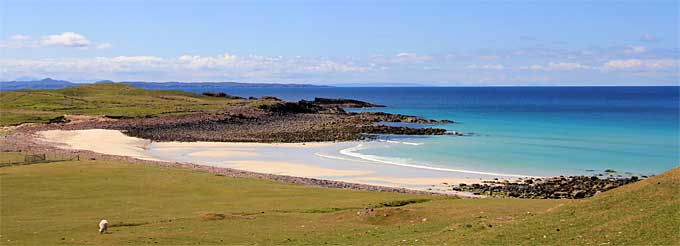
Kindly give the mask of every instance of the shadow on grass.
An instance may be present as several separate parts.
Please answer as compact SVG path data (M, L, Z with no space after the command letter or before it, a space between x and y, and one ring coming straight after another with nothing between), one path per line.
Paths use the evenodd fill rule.
M400 207L405 206L411 204L421 203L430 201L430 199L410 199L406 200L401 200L391 201L380 203L376 206L375 206L371 208L390 207Z
M400 207L412 204L427 202L432 201L429 199L409 199L407 200L399 200L383 202L376 205L370 205L366 207L348 207L340 208L336 207L326 208L321 208L301 210L274 210L274 212L281 213L330 213L347 210L364 209L372 209L386 207Z
M123 222L119 223L115 223L109 226L110 227L129 227L140 226L149 224L148 222L134 223L128 223Z

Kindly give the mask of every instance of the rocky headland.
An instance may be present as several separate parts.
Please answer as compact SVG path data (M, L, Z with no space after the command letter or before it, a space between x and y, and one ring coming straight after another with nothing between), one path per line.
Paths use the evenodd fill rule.
M145 118L131 118L105 117L94 120L74 120L67 116L56 119L46 128L55 129L112 129L121 130L128 135L156 141L182 141L187 142L198 141L233 142L303 142L326 141L349 141L373 138L377 134L434 135L452 134L443 129L430 127L414 128L403 126L393 126L375 125L379 122L399 122L429 124L448 124L454 121L424 119L413 116L376 112L348 113L343 108L362 108L383 106L350 99L337 99L317 98L313 101L287 102L274 97L263 97L254 99L244 99L249 106L225 109L215 113L202 113ZM226 94L210 92L210 96L229 98L234 97Z

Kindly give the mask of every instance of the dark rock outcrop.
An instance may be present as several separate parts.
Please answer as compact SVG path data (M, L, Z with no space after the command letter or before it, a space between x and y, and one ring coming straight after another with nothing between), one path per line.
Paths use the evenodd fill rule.
M269 112L284 114L289 113L297 114L302 113L318 113L324 109L316 105L306 102L302 101L297 103L293 102L282 102L271 104L264 104L259 106L259 108Z
M638 177L634 176L627 178L601 178L594 176L573 176L567 177L562 176L542 179L540 178L532 178L526 179L521 182L495 181L488 181L483 184L463 185L453 186L452 189L459 191L475 192L486 195L501 197L531 198L538 199L578 199L591 197L597 194L620 186L639 181Z
M214 97L219 97L229 99L244 99L244 98L227 94L223 92L203 92L202 95Z
M363 126L361 130L363 133L374 134L387 134L410 135L443 135L447 132L445 129L435 128L420 128L398 127L394 126L374 125L368 126Z
M448 120L442 120L424 119L419 117L407 115L397 114L392 114L381 112L363 112L359 113L351 113L349 114L354 115L360 118L376 122L397 122L404 123L427 124L446 124L455 123L454 121Z
M339 99L317 98L313 101L302 100L297 102L285 102L273 97L263 97L259 100L270 101L275 101L275 103L263 104L258 107L268 112L283 113L322 113L343 114L347 113L342 108L356 108L379 107L385 107L382 105L377 105L357 100L349 99Z
M315 98L314 101L311 101L313 104L325 107L330 107L353 108L361 108L382 107L386 107L383 105L379 105L366 102L352 99L336 98L338 99L324 98ZM305 102L310 102L306 101L302 100Z

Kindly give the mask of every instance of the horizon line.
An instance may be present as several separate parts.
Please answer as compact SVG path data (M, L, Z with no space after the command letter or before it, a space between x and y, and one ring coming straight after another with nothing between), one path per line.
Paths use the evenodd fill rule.
M0 83L15 82L37 82L45 80L61 81L76 84L90 84L110 82L111 83L154 83L158 84L169 83L195 84L202 83L211 83L215 84L226 83L251 84L255 85L259 84L280 85L302 85L324 87L680 87L680 83L672 85L673 84L566 84L562 83L554 84L541 84L537 85L529 84L517 84L513 85L503 84L484 84L478 85L456 84L436 84L417 82L372 82L328 83L320 84L312 82L252 82L230 81L161 81L133 80L118 81L110 80L84 81L74 82L69 80L55 79L47 77L42 79L28 80L6 80L0 81ZM386 85L379 85L383 83Z

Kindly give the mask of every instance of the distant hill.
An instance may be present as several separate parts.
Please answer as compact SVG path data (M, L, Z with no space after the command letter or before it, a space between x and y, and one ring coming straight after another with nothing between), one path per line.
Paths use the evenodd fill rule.
M128 82L120 82L120 83L146 89L162 90L169 89L193 89L191 88L206 90L234 87L269 88L289 88L312 87L329 87L327 86L323 86L307 84L290 84L268 83L252 83L230 82L153 82L132 81ZM59 89L78 85L82 84L59 80L55 80L50 78L46 78L41 80L25 81L14 81L0 82L0 90L4 91L28 89ZM109 83L114 81L108 80L103 80L95 83Z
M5 91L11 90L32 89L59 89L74 86L78 84L67 81L59 80L55 80L50 78L46 78L41 80L27 81L14 81L0 82L0 90Z
M427 86L429 85L417 83L396 83L386 82L382 82L380 83L343 83L331 84L331 86L340 87L422 87Z
M268 83L252 83L230 82L121 82L121 83L145 89L179 89L183 90L192 88L205 90L216 89L220 89L232 87L264 88L291 88L314 87L330 87L328 86L306 84L290 84Z

